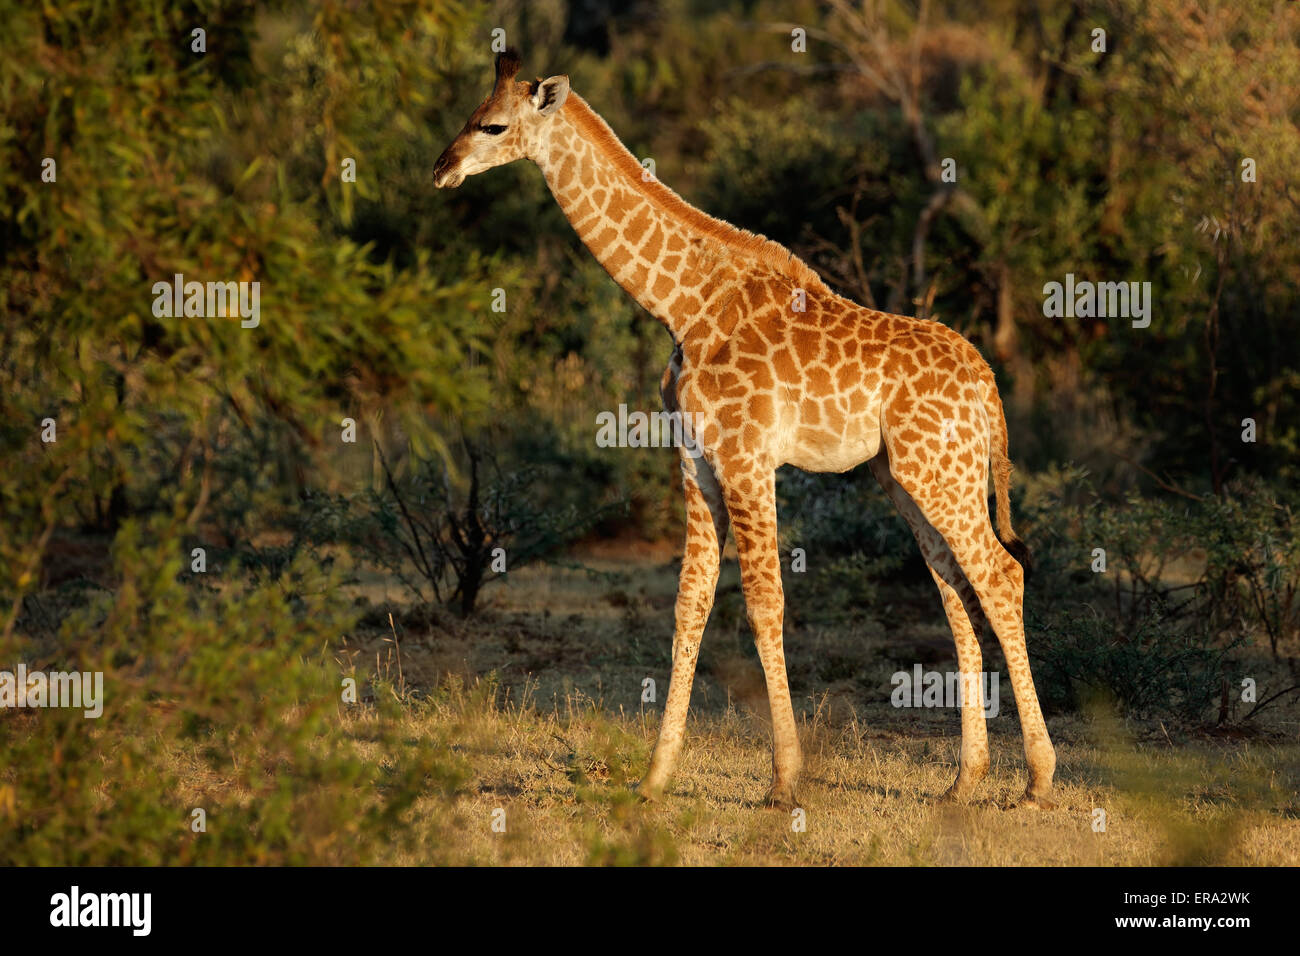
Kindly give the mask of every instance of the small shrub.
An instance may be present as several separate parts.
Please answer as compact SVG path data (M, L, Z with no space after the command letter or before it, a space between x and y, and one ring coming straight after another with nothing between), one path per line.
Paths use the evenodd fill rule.
M414 748L402 743L403 763L393 768L367 758L340 725L350 716L374 723L370 738L398 750L400 724L382 708L342 702L342 672L331 651L352 625L354 611L336 595L343 568L325 569L305 558L260 581L228 566L218 583L202 587L182 564L184 523L162 515L146 524L128 518L113 543L113 591L97 592L62 620L58 648L47 652L20 630L0 642L0 661L23 661L33 670L103 672L103 716L89 720L76 708L1 711L6 759L0 770L0 859L11 865L363 865L410 832L403 816L422 794L453 790L464 777L444 742L429 740ZM195 807L207 815L204 833L190 828Z
M795 611L811 620L828 622L859 619L878 601L880 581L899 575L928 580L928 573L912 533L868 472L848 476L811 474L800 472L781 473L778 487L785 567L790 568L790 551L802 548L807 571L785 575Z
M1027 509L1037 572L1026 593L1026 615L1034 656L1040 661L1045 697L1061 706L1078 707L1084 687L1105 688L1136 715L1201 720L1232 669L1232 652L1265 634L1275 652L1295 635L1295 596L1300 575L1291 511L1278 493L1256 478L1230 486L1223 497L1154 499L1131 495L1122 504L1105 503L1087 492L1087 474L1069 469L1048 478L1034 506ZM1097 548L1105 552L1102 572Z
M1098 694L1112 696L1137 718L1168 717L1190 722L1201 719L1220 689L1221 679L1229 666L1228 654L1239 642L1217 643L1193 626L1179 626L1157 608L1141 616L1128 634L1120 634L1112 618L1088 605L1072 605L1070 609L1047 617L1035 610L1027 614L1027 626L1035 641L1035 674L1047 704L1077 710Z
M396 577L419 599L457 606L465 617L473 612L483 587L513 570L551 558L609 514L623 507L622 501L601 506L555 505L547 493L548 486L562 480L549 468L531 464L511 469L502 465L490 448L464 443L464 482L457 484L445 462L407 460L405 468L391 467L380 451L383 487L358 498L323 494L309 495L295 521L295 540L356 545Z

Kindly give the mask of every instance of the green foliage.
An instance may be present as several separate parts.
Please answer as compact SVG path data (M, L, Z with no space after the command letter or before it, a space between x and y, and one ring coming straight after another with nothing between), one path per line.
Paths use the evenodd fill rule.
M440 740L421 741L401 768L383 764L340 730L340 652L364 611L344 592L362 562L411 576L394 489L444 503L415 517L441 536L451 515L481 514L494 529L464 555L509 536L512 566L553 554L580 529L658 537L680 533L679 473L672 452L595 447L595 415L620 405L652 410L671 344L587 254L528 163L473 178L453 194L431 189L430 165L490 84L489 23L522 40L526 74L565 73L637 155L654 157L661 178L709 211L784 241L866 305L932 315L968 334L1001 363L1017 447L1041 468L1072 458L1105 468L1102 488L1039 479L1027 519L1039 562L1026 609L1051 700L1074 707L1090 687L1111 687L1131 711L1200 719L1239 642L1265 639L1276 662L1300 660L1300 569L1293 501L1279 491L1300 476L1300 351L1290 324L1300 287L1297 12L1244 17L1227 4L1113 2L940 5L923 21L911 5L660 2L620 12L601 4L383 0L373 3L0 3L7 55L0 64L0 665L104 671L109 701L99 722L62 710L0 713L0 859L20 863L367 862L376 844L402 838L401 815L430 789L454 800L466 771ZM911 535L866 474L781 477L784 548L803 547L809 571L787 576L793 609L849 620L884 596L881 582L928 581ZM1042 316L1042 285L1065 275L1153 283L1152 327ZM261 324L243 329L236 318L155 314L155 282L259 282ZM590 835L592 862L672 862L672 840L617 804L618 832ZM463 499L456 438L489 426L506 461L479 512ZM381 746L419 701L375 678L357 716ZM432 579L465 599L482 560L445 560ZM1141 497L1129 457L1188 491L1173 499ZM792 53L787 19L809 26L809 54ZM955 157L958 182L936 183L932 160ZM1110 573L1087 570L1092 547L1108 549ZM193 547L208 551L207 575L186 570ZM187 829L194 806L208 810L208 834ZM190 49L195 21L209 31L206 54ZM1108 29L1107 53L1090 51L1092 26ZM375 447L388 453L398 465L389 485ZM1256 160L1258 183L1241 181L1242 158ZM356 422L358 443L340 442L343 419ZM1259 441L1241 441L1242 419L1255 419Z
M0 90L7 119L2 147L16 158L0 172L6 240L0 267L0 307L4 312L0 391L5 397L0 447L11 465L0 484L5 513L16 517L0 533L0 594L23 590L34 539L62 513L85 504L111 532L142 500L155 476L134 467L163 441L173 449L170 464L186 480L199 444L210 463L235 448L212 438L229 419L248 431L278 427L300 451L333 436L340 418L383 403L421 448L437 450L441 439L425 425L425 410L465 414L486 398L483 375L465 363L476 347L473 312L487 309L480 264L450 282L436 276L426 249L405 269L380 261L341 233L319 176L305 178L289 158L272 159L267 146L292 135L293 122L244 103L244 92L214 62L189 54L182 12L161 4L157 11L99 6L45 13L22 5L4 15L40 62L61 56L61 83L43 86L29 77L30 62L6 58ZM262 323L252 330L229 318L155 315L153 284L179 273L189 278L260 282ZM397 22L352 21L331 5L319 12L314 29L342 61L355 45L387 45ZM367 110L366 96L343 97L301 132L300 151L315 143L331 167L339 146L331 137L353 111ZM433 3L421 17L423 42L403 54L411 59L434 48L448 8ZM229 27L249 48L257 32L281 37L283 22L243 19ZM273 40L243 63L242 83L277 68ZM46 416L58 422L58 442L47 445L32 439ZM39 157L59 160L57 183L41 182ZM327 89L342 65L323 64L320 80ZM428 83L427 65L411 77ZM299 103L305 114L325 107Z
M464 480L454 482L451 467L430 462L405 461L391 468L380 452L384 479L381 491L371 491L359 502L344 495L313 495L303 501L294 520L298 531L293 541L306 540L316 545L343 544L368 554L372 560L402 581L419 601L431 600L457 606L464 617L473 612L482 587L532 563L552 559L606 517L623 510L621 501L602 506L560 502L549 490L560 478L552 468L526 462L506 467L487 441L465 441L459 462Z
M454 792L460 778L437 740L425 741L396 769L365 758L342 733L341 672L329 649L337 635L352 627L352 615L333 598L342 569L324 570L310 561L297 561L261 584L246 584L232 565L221 582L201 583L183 567L183 523L160 516L146 525L125 521L114 545L115 590L94 595L84 608L67 617L48 653L33 657L31 644L15 637L0 642L0 661L25 660L31 669L103 672L104 716L87 720L77 708L4 712L6 761L0 773L0 857L14 865L229 864L364 864L379 844L403 838L402 815L415 799L432 790ZM392 739L396 725L376 714L375 736ZM195 807L206 813L206 833L190 830Z
M883 165L867 137L854 138L805 98L794 98L775 109L761 108L737 99L721 105L720 113L709 126L710 156L703 204L717 216L785 243L829 233L838 227L833 204L844 184L860 173L878 177Z
M802 549L807 571L794 572L788 558L786 580L791 611L811 620L829 621L854 620L871 613L879 599L882 580L899 581L899 572L928 577L913 535L866 469L850 477L838 475L816 475L795 471L781 472L778 488L778 503L784 554L788 556L795 548Z
M1204 13L1191 4L1125 3L1086 3L1068 12L1045 5L1033 11L1034 28L998 41L997 55L962 79L960 109L936 118L941 151L966 165L960 186L976 200L981 272L994 278L1006 270L1014 328L999 328L1000 349L1034 359L1040 380L1056 369L1055 357L1078 354L1086 378L1111 383L1124 414L1156 438L1154 453L1167 471L1195 476L1192 488L1218 491L1238 471L1296 477L1294 383L1300 357L1286 317L1295 313L1297 284L1277 277L1300 275L1300 249L1292 239L1300 161L1300 132L1292 121L1300 99L1300 63L1294 55L1300 21L1292 9L1279 16L1239 17L1225 4ZM1068 271L1082 278L1152 282L1152 326L1139 330L1118 319L1050 319L1042 316L1043 283L1063 280ZM1240 442L1242 417L1255 418L1270 437L1253 446ZM1090 30L1107 29L1107 52L1092 52ZM1243 182L1244 159L1269 172ZM966 295L965 283L952 285L955 295ZM1032 374L1029 366L1016 362L1018 374Z
M425 455L444 445L430 413L470 417L488 399L486 376L468 360L482 349L478 318L487 311L487 265L473 255L446 271L427 245L400 261L347 234L356 210L403 154L430 151L410 142L436 86L433 63L467 21L455 3L431 2L279 9L256 15L243 3L202 5L210 52L191 52L192 10L165 4L0 4L7 50L23 53L0 58L0 315L0 662L104 673L107 701L99 722L73 710L5 711L5 757L0 775L0 857L11 863L364 863L377 844L396 838L402 812L427 789L454 785L455 774L433 740L400 769L365 760L341 734L340 672L332 651L353 625L354 611L339 593L346 569L309 550L267 544L283 507L318 474L347 470L338 422L383 408ZM260 325L244 329L236 318L156 315L154 283L181 273L189 280L260 282ZM100 554L91 577L41 592L62 558L47 548L78 530ZM194 546L212 551L207 577L186 570ZM342 157L355 156L362 171L355 186L339 181ZM208 812L207 834L188 829L194 806ZM57 441L40 441L45 418L57 422ZM43 158L56 160L57 180L42 182ZM210 780L211 792L194 792L194 780Z
M1088 487L1085 475L1065 470L1048 482L1028 514L1036 570L1026 589L1027 623L1049 698L1059 705L1078 706L1087 690L1109 692L1134 713L1200 720L1236 667L1232 651L1264 636L1274 657L1294 656L1300 645L1295 595L1300 585L1293 507L1280 492L1257 480L1232 484L1224 497L1144 499L1133 495L1120 506L1100 500Z
M1048 617L1037 604L1026 611L1026 627L1032 638L1039 689L1047 706L1078 708L1099 697L1117 700L1128 714L1137 717L1171 717L1190 722L1202 721L1230 671L1226 651L1235 644L1222 645L1203 634L1193 624L1170 621L1160 606L1140 616L1121 637L1112 618L1091 605L1073 602Z

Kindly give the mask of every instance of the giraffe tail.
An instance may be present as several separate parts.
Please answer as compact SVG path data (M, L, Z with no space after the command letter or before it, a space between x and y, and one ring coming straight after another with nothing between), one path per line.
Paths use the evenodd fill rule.
M990 456L995 489L997 534L1006 549L1021 565L1027 575L1032 569L1032 556L1029 548L1014 531L1011 521L1009 490L1012 468L1008 451L1008 433L1003 406L992 370L987 364L982 362L982 377L985 390L985 404L990 430Z

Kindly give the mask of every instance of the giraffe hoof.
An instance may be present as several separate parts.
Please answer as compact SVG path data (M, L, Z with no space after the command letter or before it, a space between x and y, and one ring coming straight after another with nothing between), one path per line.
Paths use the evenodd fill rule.
M638 796L643 803L659 803L662 799L663 793L662 789L642 783L636 787L636 792Z
M988 771L987 763L972 763L962 763L955 781L939 799L942 802L965 804L972 801Z
M955 804L967 804L973 799L975 791L975 786L967 786L959 787L956 783L949 788L938 798L940 802Z
M792 788L770 790L765 798L764 803L767 808L790 812L799 806L799 802Z
M1011 805L1013 809L1049 810L1053 810L1057 808L1056 803L1048 798L1044 795L1035 795L1027 791L1020 800Z

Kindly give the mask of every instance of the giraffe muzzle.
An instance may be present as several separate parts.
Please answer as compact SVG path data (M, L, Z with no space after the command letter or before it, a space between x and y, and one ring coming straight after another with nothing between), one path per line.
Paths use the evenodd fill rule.
M445 152L439 159L435 165L433 173L434 188L457 188L465 179L464 174L452 168L454 164L450 162Z

